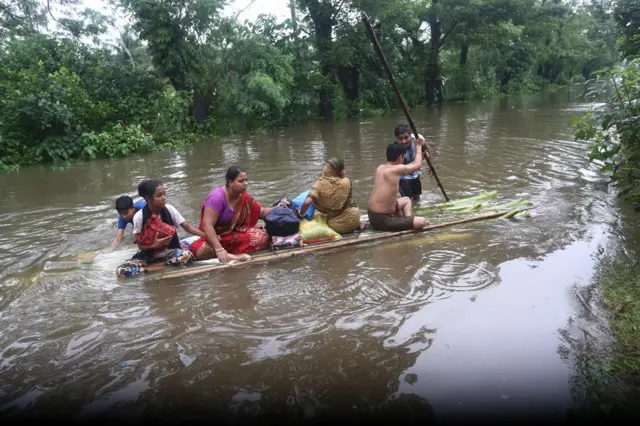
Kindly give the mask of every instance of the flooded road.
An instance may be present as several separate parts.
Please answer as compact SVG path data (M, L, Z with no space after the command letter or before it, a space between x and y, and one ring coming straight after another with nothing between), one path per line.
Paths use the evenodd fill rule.
M78 270L44 271L46 261L108 246L115 235L114 198L125 193L134 196L140 180L156 177L166 184L168 200L191 222L197 225L201 203L212 188L223 183L226 168L235 163L249 170L249 192L264 205L306 190L321 173L325 158L343 156L358 205L364 213L376 166L384 161L385 148L401 115L284 130L275 134L190 146L185 149L116 161L95 161L58 172L35 168L0 176L0 262L0 412L2 416L59 416L85 418L97 415L201 419L212 416L229 419L280 416L302 420L338 416L390 415L400 422L412 417L435 420L528 412L562 419L571 403L576 372L572 354L576 337L584 334L576 323L585 310L578 293L589 284L599 252L606 246L618 221L617 207L604 178L587 160L587 144L573 141L569 120L589 108L564 92L491 102L448 105L440 110L412 112L417 128L438 150L433 163L451 200L493 190L506 199L526 197L536 204L533 218L478 223L337 253L306 257L168 281L116 280L115 269L132 251L116 251ZM444 200L434 180L423 172L424 204ZM129 226L125 241L134 242Z

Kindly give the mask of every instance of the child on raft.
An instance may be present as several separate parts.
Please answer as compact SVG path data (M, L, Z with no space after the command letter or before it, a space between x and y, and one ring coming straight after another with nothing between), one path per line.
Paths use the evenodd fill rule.
M164 185L160 181L148 180L139 184L138 189L139 195L146 200L146 205L133 216L133 231L140 251L129 260L118 267L116 272L119 277L132 277L141 272L146 272L149 264L165 261L166 265L185 266L193 261L193 255L190 250L181 248L177 233L177 226L181 226L186 232L204 238L204 232L198 229L185 220L175 207L166 203L166 193Z
M124 195L117 198L115 204L115 208L118 213L118 222L116 236L112 243L112 247L117 247L122 242L126 227L129 223L133 224L133 218L136 213L146 205L146 200L142 199L134 203L132 197Z

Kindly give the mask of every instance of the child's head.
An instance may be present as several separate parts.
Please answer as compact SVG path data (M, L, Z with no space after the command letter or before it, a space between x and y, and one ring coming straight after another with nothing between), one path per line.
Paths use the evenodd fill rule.
M165 207L166 203L166 196L165 189L162 183L158 181L154 180L147 180L142 182L138 186L138 191L139 195L147 201L147 204L151 210L159 210Z
M411 138L411 130L408 124L402 123L404 124L399 124L395 127L394 131L395 137L397 142L405 144L410 144Z
M132 220L135 213L135 209L133 199L129 196L124 195L117 198L115 203L115 207L120 217L128 221Z
M393 142L387 146L386 155L387 161L393 164L403 164L403 155L406 153L407 149L406 145L397 142Z

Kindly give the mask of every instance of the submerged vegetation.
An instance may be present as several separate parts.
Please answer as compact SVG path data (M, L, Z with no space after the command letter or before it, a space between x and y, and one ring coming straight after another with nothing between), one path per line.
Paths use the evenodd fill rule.
M304 123L313 120L337 120L353 116L376 116L396 107L396 99L361 23L361 11L368 15L409 107L535 91L548 87L584 82L594 70L614 65L618 60L615 45L618 33L609 1L531 0L289 0L289 18L283 21L264 15L251 23L223 13L228 2L220 0L111 0L110 5L127 16L128 26L121 30L115 42L105 41L114 31L112 19L82 6L81 0L0 0L0 169L13 170L22 165L42 163L66 164L73 159L113 158L184 144L195 140Z
M429 217L432 220L455 220L457 216L464 215L468 213L481 213L485 214L489 213L504 212L504 215L500 218L524 217L528 217L532 214L526 210L534 206L530 200L522 198L507 202L499 202L497 191L483 191L475 196L455 200L448 202L435 204L430 207L423 207L417 206L413 209L416 215Z

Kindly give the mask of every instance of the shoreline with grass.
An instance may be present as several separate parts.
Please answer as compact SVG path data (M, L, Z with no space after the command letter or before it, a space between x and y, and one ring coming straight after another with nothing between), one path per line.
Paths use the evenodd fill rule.
M601 315L597 315L597 321L606 323L611 338L610 342L598 341L598 348L585 350L579 357L578 366L583 394L569 411L569 418L580 420L623 420L640 419L640 341L640 259L636 258L636 253L626 254L619 247L600 258L591 282L598 294Z

